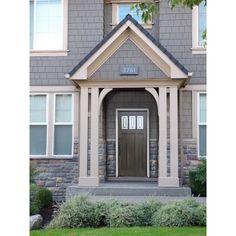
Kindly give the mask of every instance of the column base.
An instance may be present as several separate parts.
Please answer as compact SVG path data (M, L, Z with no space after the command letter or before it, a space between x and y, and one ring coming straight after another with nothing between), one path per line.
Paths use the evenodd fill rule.
M179 187L179 178L175 177L159 177L158 181L158 185L161 187Z
M99 178L97 177L93 177L87 176L89 177L79 177L79 186L94 187L95 187L99 186Z

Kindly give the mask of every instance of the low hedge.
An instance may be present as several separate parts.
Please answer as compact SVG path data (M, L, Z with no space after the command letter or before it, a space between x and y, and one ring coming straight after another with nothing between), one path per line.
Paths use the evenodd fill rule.
M162 204L159 202L154 200L141 203L132 204L130 203L121 203L116 201L106 202L95 202L97 203L90 202L86 197L76 197L67 202L62 204L57 215L52 220L48 227L51 228L96 227L104 226L113 227L121 227L125 226L129 227L134 226L206 226L206 206L200 204L193 200L186 200L179 202L166 204Z

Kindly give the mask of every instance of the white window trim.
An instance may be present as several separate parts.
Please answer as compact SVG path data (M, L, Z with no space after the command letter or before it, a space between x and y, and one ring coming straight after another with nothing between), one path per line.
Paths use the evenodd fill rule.
M55 93L53 99L53 117L52 138L52 157L56 157L71 158L73 157L74 143L73 136L74 138L74 94L72 93ZM62 155L64 154L56 155L54 153L54 144L55 130L55 126L58 125L71 125L72 129L72 140L71 151L71 155ZM71 101L72 99L71 107L72 111L71 112L71 122L55 122L56 114L56 95L62 95L65 94L71 95Z
M49 135L48 130L49 132L48 116L49 102L49 98L47 93L30 93L30 96L39 95L45 95L46 97L46 122L44 123L31 123L30 121L29 126L30 129L30 126L47 125L46 126L47 133L46 138L46 150L45 155L31 155L30 153L30 158L44 158L48 156L48 145Z
M206 54L206 48L202 46L199 46L198 43L198 6L194 6L192 10L192 46L191 51L192 49L192 54Z
M61 50L37 50L31 49L30 52L30 56L67 56L69 51L68 48L68 0L62 0L63 2L63 20L62 18L63 24L62 36L63 38L63 46ZM35 14L34 17L36 17ZM34 20L35 22L35 19ZM34 28L35 30L35 27Z
M136 3L140 1L133 2L127 1L123 1L119 3L112 3L112 28L113 28L117 25L119 24L119 5L126 5L124 4L130 5L134 3ZM149 20L147 24L143 23L140 24L146 29L152 29L153 24L153 20L150 21Z
M199 126L201 125L205 125L207 130L207 119L206 117L206 122L202 123L204 122L200 122L200 96L201 94L205 94L207 97L207 93L205 92L198 92L197 95L197 151L198 159L206 159L207 155L205 156L200 156L200 150L199 139L200 141L199 137L200 139L199 134Z

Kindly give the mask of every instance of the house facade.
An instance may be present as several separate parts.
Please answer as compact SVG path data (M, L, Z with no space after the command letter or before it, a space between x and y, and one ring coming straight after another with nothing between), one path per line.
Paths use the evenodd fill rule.
M155 181L159 187L179 187L188 185L188 171L198 165L200 159L206 157L206 50L201 36L206 26L206 8L203 4L192 9L178 8L171 10L167 0L155 1L158 7L158 14L153 16L151 21L144 25L138 13L130 10L130 5L139 1L113 0L30 0L30 161L38 170L36 181L39 186L47 187L53 191L54 199L59 201L64 200L66 188L72 185L94 187L108 181Z

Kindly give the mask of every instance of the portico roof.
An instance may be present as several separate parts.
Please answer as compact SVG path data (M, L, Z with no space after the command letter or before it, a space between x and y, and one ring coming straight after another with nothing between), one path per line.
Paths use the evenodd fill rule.
M66 78L70 78L72 80L86 80L102 66L115 52L119 47L129 39L135 43L152 61L155 64L171 79L186 79L192 76L191 74L166 48L135 20L132 16L128 14L124 19L87 54L69 73L65 75Z

